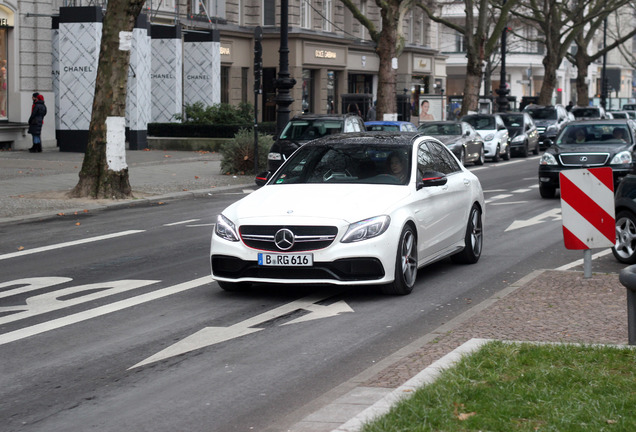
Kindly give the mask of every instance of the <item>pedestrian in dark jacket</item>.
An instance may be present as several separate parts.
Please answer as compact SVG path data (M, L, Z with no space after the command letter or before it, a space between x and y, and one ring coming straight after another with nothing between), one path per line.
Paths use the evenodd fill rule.
M32 135L33 144L29 151L32 152L42 152L41 135L43 120L47 113L47 109L45 105L43 96L36 92L32 96L33 102L32 111L28 121L29 126L28 133Z

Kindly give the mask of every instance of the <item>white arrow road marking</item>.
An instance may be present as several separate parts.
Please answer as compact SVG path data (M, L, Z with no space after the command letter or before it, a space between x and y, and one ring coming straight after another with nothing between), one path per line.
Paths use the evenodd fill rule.
M354 312L343 300L327 306L314 304L335 295L332 293L317 293L281 306L228 327L206 327L152 356L133 366L128 370L161 360L179 355L236 338L263 330L255 326L301 309L309 311L307 315L291 321L285 324L296 323L335 316L341 313Z
M505 232L530 226L545 222L549 220L554 221L561 220L561 208L554 208L538 215L532 218L525 220L515 220L505 231Z
M144 230L131 230L99 236L68 242L62 243L31 249L27 249L17 252L0 255L0 260L12 258L27 255L63 248L82 244L104 240L128 235L145 232Z
M26 305L17 305L0 307L0 325L80 304L142 287L159 282L152 280L122 280L118 281L104 282L70 287L49 292L29 297L26 300Z
M189 220L188 220L176 222L165 224L162 226L174 226L183 224L187 224L193 222L199 221L201 219L191 219Z
M211 282L210 276L206 276L169 287L113 303L46 322L0 335L0 345L2 345L45 332L111 313L157 299L178 293L207 284Z

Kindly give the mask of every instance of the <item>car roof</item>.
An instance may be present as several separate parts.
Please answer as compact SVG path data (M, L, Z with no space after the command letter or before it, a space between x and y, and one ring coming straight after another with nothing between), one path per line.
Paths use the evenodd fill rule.
M409 124L413 124L413 123L406 121L369 121L365 122L365 125L396 125Z
M307 114L302 114L294 116L291 120L302 120L323 119L327 119L340 120L347 117L360 117L356 114L351 113L337 114L321 114L305 113Z
M567 126L574 125L584 125L605 124L627 124L629 123L634 124L633 120L629 119L590 119L588 120L581 120L571 121L567 123Z
M411 144L416 137L425 135L417 132L378 131L368 132L343 133L334 135L328 135L309 142L304 146L317 146L339 144L387 144L389 143L398 145Z

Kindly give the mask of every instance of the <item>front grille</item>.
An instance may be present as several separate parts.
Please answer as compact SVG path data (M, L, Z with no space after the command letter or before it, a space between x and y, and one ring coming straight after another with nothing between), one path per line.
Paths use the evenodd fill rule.
M558 155L563 166L602 166L606 164L609 158L609 153L566 153Z
M221 255L213 255L211 259L212 271L215 276L235 279L247 278L295 280L311 279L328 281L371 281L381 279L385 273L382 263L377 258L348 258L325 263L315 262L313 267L277 267L259 266L257 262L251 261L244 261L239 258Z
M277 246L275 242L275 236L278 231L282 229L288 229L294 234L294 243L292 247L283 251L286 252L298 252L323 249L327 247L332 243L336 236L338 231L337 227L331 226L262 226L246 225L239 228L240 236L246 246L260 250L281 252L283 250Z

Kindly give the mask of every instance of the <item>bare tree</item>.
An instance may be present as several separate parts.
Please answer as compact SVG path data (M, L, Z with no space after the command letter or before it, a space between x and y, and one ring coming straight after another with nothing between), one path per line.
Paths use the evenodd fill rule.
M354 4L353 0L341 0L344 6L351 11L355 19L368 30L370 38L376 45L375 51L379 57L378 90L376 112L377 118L382 118L384 113L397 113L396 92L397 71L392 66L392 59L398 57L404 49L405 39L402 29L405 13L412 8L415 0L374 0L380 11L381 19L381 30L379 31L373 22Z
M477 109L483 72L482 70L485 59L491 56L498 46L502 32L507 25L508 13L520 0L476 0L464 0L465 10L465 18L463 23L458 22L443 18L438 11L457 2L436 2L437 8L421 0L416 3L429 17L433 21L441 24L464 36L466 47L467 64L466 69L466 80L464 85L463 100L460 115L464 115L469 111ZM492 13L495 9L499 13Z
M70 197L84 197L118 199L132 196L127 167L123 167L107 159L107 146L121 144L125 112L128 72L130 59L129 38L145 0L109 0L103 22L99 58L87 149L85 153L78 183L70 193ZM117 132L115 139L110 137L113 132ZM111 138L116 142L108 142Z
M510 12L522 21L538 29L539 33L538 40L545 45L546 52L543 59L544 73L543 85L539 94L538 104L546 105L551 103L553 92L557 85L557 71L571 46L582 33L586 30L586 26L590 27L590 23L594 23L606 16L610 12L627 3L630 0L562 0L558 1L550 0L522 0L519 6ZM590 30L587 35L594 32Z
M589 86L587 82L586 83L588 66L612 50L623 45L625 41L630 40L636 33L636 27L624 35L620 35L620 19L617 13L614 14L615 24L613 27L618 33L614 35L613 40L611 43L598 49L590 55L588 49L595 35L602 27L605 23L611 10L608 9L606 14L600 14L589 21L589 26L585 32L580 32L575 39L577 49L574 54L568 52L566 56L570 62L576 65L577 71L576 83L577 99L577 105L586 106L589 104Z

